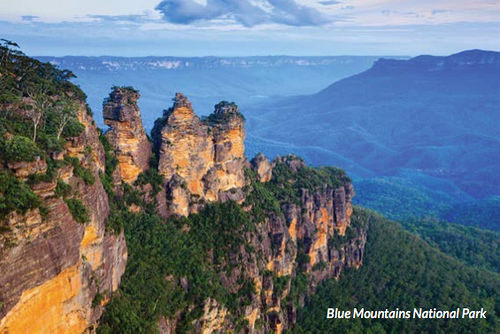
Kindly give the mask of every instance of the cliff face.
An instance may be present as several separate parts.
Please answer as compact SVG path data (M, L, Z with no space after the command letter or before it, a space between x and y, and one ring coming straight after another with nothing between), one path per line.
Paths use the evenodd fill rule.
M209 117L199 119L185 96L177 93L173 106L155 124L153 131L154 148L145 134L137 105L138 93L130 88L115 88L104 104L105 123L111 127L105 135L110 144L101 145L96 128L84 105L79 101L77 119L84 129L79 135L64 138L64 148L30 160L5 163L3 167L17 180L22 180L40 199L41 205L24 213L10 212L2 223L0 239L0 284L0 332L82 332L98 323L105 306L120 283L127 259L127 249L123 232L119 228L124 227L137 255L137 241L131 231L137 231L140 239L154 236L145 250L154 252L154 264L134 266L134 260L148 262L148 256L136 260L131 252L132 269L125 279L136 278L134 270L149 268L152 282L159 275L159 286L179 300L168 306L170 317L164 312L149 319L163 333L173 333L188 328L201 333L246 331L256 333L281 332L294 326L297 310L322 280L330 278L338 279L343 268L361 266L366 238L366 226L351 226L353 187L344 172L333 168L313 169L296 156L280 157L270 162L261 153L249 163L244 156L244 119L234 103L220 102ZM175 238L164 245L154 233L163 233L166 226ZM157 154L158 168L149 165L154 150ZM178 252L170 247L181 239ZM133 292L120 289L120 298ZM184 271L193 264L199 272ZM112 320L103 318L100 323L109 326ZM185 252L186 246L196 250L196 254ZM211 290L200 299L201 289ZM122 322L114 328L126 331ZM188 262L185 253L196 259ZM208 278L217 282L204 282ZM115 305L114 313L121 308Z
M140 96L138 92L130 88L115 87L110 94L109 98L105 100L103 108L103 115L105 124L109 126L111 130L105 133L114 149L115 154L118 160L118 166L117 170L121 179L127 183L131 183L135 181L140 173L148 169L152 151L152 145L149 141L144 130L140 113L137 103Z
M302 307L306 296L313 293L320 282L328 278L338 279L343 269L348 267L357 268L361 267L366 238L367 226L351 226L352 205L351 200L354 194L351 182L342 174L320 174L325 178L309 189L301 184L301 178L309 180L319 175L294 156L278 158L271 164L264 156L260 155L251 161L254 176L247 174L246 198L242 205L255 218L256 208L267 193L279 198L279 207L272 212L267 211L264 220L255 224L255 230L251 229L244 232L244 242L236 252L229 254L228 270L219 270L219 278L224 288L236 295L250 283L254 291L245 296L245 301L236 309L230 309L211 298L206 299L201 307L201 316L191 323L196 332L205 333L235 331L239 328L235 319L245 319L245 331L253 333L281 332L292 328L296 320L297 308ZM180 319L186 314L181 310L174 318L160 320L159 325L161 333L175 333ZM187 291L191 282L181 279L179 284ZM287 190L293 190L291 198L286 196ZM280 186L284 182L289 185L285 190ZM263 174L268 183L260 183ZM273 173L273 179L267 176ZM243 233L235 229L234 233Z
M343 171L332 169L317 170L306 166L303 160L293 156L281 157L270 163L261 153L248 163L244 154L244 118L233 103L222 102L216 105L213 113L202 120L196 116L188 99L179 93L175 96L173 106L156 122L152 134L158 159L158 173L165 177L156 199L165 199L167 203L165 224L173 224L168 217L177 215L189 217L193 213L202 212L209 202L236 201L248 212L253 229L234 230L230 232L244 236L238 249L232 249L225 260L213 260L214 248L208 253L211 269L216 271L223 288L233 296L239 296L242 290L248 291L245 297L234 297L237 309L212 296L201 303L177 310L174 317L161 317L157 325L162 333L175 333L194 308L199 309L199 315L189 323L196 332L209 333L220 331L233 331L242 326L238 322L245 321L243 328L255 333L278 332L292 328L296 320L296 308L303 305L306 295L313 293L320 282L329 278L338 279L342 270L347 267L360 268L367 234L365 226L351 226L353 186ZM168 276L176 287L189 294L192 284L187 277ZM193 226L185 226L182 233L188 233ZM120 147L120 138L117 138L114 147ZM210 234L223 233L215 228ZM275 204L262 204L268 200Z
M221 103L216 106L214 113L204 120L195 115L191 104L185 96L179 93L175 95L173 107L166 111L163 117L156 122L153 131L153 137L158 148L159 162L158 171L167 179L170 208L173 213L186 216L191 212L196 212L199 208L198 204L200 200L211 202L221 199L231 199L242 200L239 189L244 185L244 173L243 166L246 162L244 155L244 144L245 134L242 117L234 104Z
M99 179L98 173L104 169L104 154L92 117L87 114L84 104L78 103L77 119L84 127L84 131L77 137L67 138L65 150L56 155L78 158L80 168L88 169L93 177L93 182L86 183L76 175L74 168L71 164L65 164L56 171L56 176L50 181L42 181L32 184L31 188L39 197L45 212L35 209L23 214L12 212L6 217L0 242L0 332L17 333L75 333L82 332L94 323L101 315L106 299L100 300L99 296L109 297L111 292L117 289L126 264L127 250L123 234L116 235L106 232L106 222L109 212L108 197ZM79 199L88 210L88 222L83 224L76 221L65 201L56 195L58 179L70 186L75 197ZM25 169L26 174L33 174L33 170ZM16 167L16 176L20 169Z
M255 294L250 305L246 307L243 313L248 322L249 329L257 333L272 331L279 333L292 327L296 320L296 309L303 305L305 296L314 292L317 285L322 281L329 278L338 279L342 270L347 267L360 268L362 262L367 230L365 226L350 226L350 219L352 212L351 200L354 195L353 187L349 180L344 180L334 188L325 184L318 189L312 190L298 187L300 197L298 201L280 200L280 207L283 214L269 215L259 227L257 233L247 238L254 253L243 252L238 256L243 262L243 276L254 282ZM294 183L298 182L296 177L306 167L304 162L293 157L277 158L272 165L283 164L291 173L287 182ZM253 164L257 176L261 178L262 165L267 165L265 157L258 157L259 164ZM241 272L235 271L227 280L227 289L233 288ZM307 287L301 291L297 288L303 279ZM350 236L346 236L346 230L350 230Z

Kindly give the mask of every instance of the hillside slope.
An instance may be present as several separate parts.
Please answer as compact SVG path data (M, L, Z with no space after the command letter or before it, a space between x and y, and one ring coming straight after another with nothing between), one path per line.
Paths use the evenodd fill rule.
M470 268L431 247L424 241L405 231L398 225L370 212L356 209L357 214L369 219L369 233L367 242L364 266L358 271L347 271L340 281L331 280L324 283L303 309L299 311L298 324L295 329L296 333L353 332L406 332L494 333L498 328L499 296L500 292L499 275L491 272ZM452 310L461 307L487 310L487 319L428 319L424 320L402 319L324 319L327 307L336 307L343 310L350 310L355 307L370 310L396 310L413 310L414 307L427 309Z

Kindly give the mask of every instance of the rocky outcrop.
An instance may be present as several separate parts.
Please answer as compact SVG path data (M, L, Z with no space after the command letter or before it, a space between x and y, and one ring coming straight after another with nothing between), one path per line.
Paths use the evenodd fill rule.
M8 163L8 168L12 170L17 178L25 180L27 179L29 175L33 175L42 174L46 172L47 168L47 163L38 156L37 156L34 161L30 162L21 161L12 163Z
M29 211L25 214L10 213L3 224L7 231L1 234L0 240L0 333L79 333L93 325L100 316L111 292L117 289L125 267L127 251L123 233L117 235L106 232L106 222L109 212L108 198L99 179L98 173L104 170L104 152L98 138L97 130L84 105L80 104L77 118L86 128L79 137L68 139L66 149L69 156L78 158L82 166L90 170L96 181L91 184L87 184L73 173L73 168L70 164L60 168L54 181L40 182L31 186L39 196L46 211L42 213L37 209ZM82 224L75 221L67 205L63 199L53 196L57 178L71 185L73 195L80 200L89 210L89 223ZM101 300L100 296L107 297Z
M257 174L259 178L259 181L264 183L270 181L272 177L272 165L262 153L260 153L251 160L252 169L253 168Z
M254 293L237 314L227 312L224 307L210 300L204 304L202 316L192 323L199 333L209 328L209 332L229 332L235 329L234 318L246 320L245 330L252 333L282 332L293 327L296 320L297 307L303 306L306 295L313 293L320 282L328 278L338 279L343 269L348 267L357 268L361 266L366 240L367 226L351 226L353 188L349 180L341 174L333 188L325 178L325 184L314 189L296 188L300 194L297 200L283 199L280 204L282 214L268 213L264 221L255 226L256 230L245 235L246 244L241 246L239 253L231 254L233 270L220 272L220 279L226 290L236 293L242 286L242 282L253 282ZM291 156L276 159L271 165L289 169L287 183L296 184L300 176L306 173L300 169L307 168L302 160ZM174 333L179 316L162 322L164 333ZM261 156L252 161L264 161L265 157ZM253 168L257 172L259 164L253 163ZM252 187L246 191L253 192Z
M166 219L173 214L183 216L200 211L207 202L235 201L243 205L245 211L252 212L253 206L267 200L271 202L259 207L263 219L250 219L253 228L242 233L244 242L221 263L214 263L213 269L222 285L235 299L234 304L245 298L238 308L210 296L196 305L187 305L169 318L161 317L157 325L161 333L174 333L189 313L196 311L198 315L190 324L195 331L203 333L230 332L241 329L254 333L281 332L292 328L296 320L297 307L303 305L306 296L314 292L320 282L329 278L338 279L344 267L361 267L366 237L366 226L351 226L353 186L343 172L317 174L296 156L279 157L271 163L260 153L249 164L244 155L244 119L234 103L220 102L210 116L200 119L185 96L177 93L173 105L155 124L153 131L154 149L158 155L158 172L164 177L163 181L134 185L139 174L149 168L152 146L145 134L137 105L138 93L128 88L115 88L104 106L105 123L111 128L106 135L119 161L115 174L107 176L118 185L122 180L133 185L116 187L116 197L126 197L126 191L138 193L144 203L155 205L158 214ZM106 222L110 211L109 198L100 181L99 174L105 172L105 154L90 116L84 111L82 104L78 117L86 129L79 137L68 138L62 154L77 159L82 167L91 171L96 182L89 183L77 176L73 164L67 163L58 169L54 181L41 181L30 186L47 207L47 214L34 209L23 215L11 212L6 222L10 232L0 235L0 272L7 273L0 276L0 331L17 332L81 332L95 325L111 295L117 289L125 267L127 252L123 232L117 235L106 231ZM80 200L89 210L89 223L76 223L64 199L56 196L57 179L71 186L71 195ZM45 172L47 164L40 159L31 164L16 164L8 167L20 178ZM187 292L190 285L187 277L165 277L173 285ZM137 212L145 210L140 201L128 204L126 210ZM264 198L248 201L254 191L260 191Z
M350 220L352 213L352 198L354 194L352 184L347 180L334 189L326 185L315 191L300 189L300 202L283 201L280 206L284 216L270 216L259 235L251 244L257 249L256 254L264 254L267 261L265 268L272 274L264 275L254 273L263 271L254 268L247 273L254 282L261 296L246 313L251 324L257 318L263 319L272 331L279 332L292 327L296 318L296 309L305 296L313 292L318 284L325 279L332 278L338 279L342 270L346 267L361 267L366 237L366 227L350 227ZM307 275L308 289L304 291L298 301L283 304L291 290L292 283L299 273ZM302 160L288 157L276 159L274 163L284 163L293 171L297 173L305 166ZM351 236L346 236L346 229L351 229ZM281 279L281 287L275 285ZM289 182L297 182L292 178ZM246 263L245 267L252 268Z
M152 145L147 137L143 127L139 108L137 102L140 96L138 92L129 87L115 87L104 103L103 110L104 123L111 128L106 134L114 149L118 162L118 172L121 179L127 183L131 183L135 181L140 173L149 168L149 163L152 152Z
M152 133L158 151L159 159L158 170L165 178L171 187L166 191L171 194L171 199L182 198L182 203L175 203L171 201L174 214L183 215L197 211L199 201L217 201L230 195L225 195L229 190L233 194L238 193L236 189L243 187L245 182L243 165L247 162L244 153L244 142L245 136L244 121L235 104L223 102L215 106L215 112L203 120L195 115L190 102L183 94L177 93L174 99L174 106L166 111L163 117L155 122L155 126ZM184 189L179 188L182 183ZM170 181L175 177L175 182ZM187 202L186 195L190 198Z

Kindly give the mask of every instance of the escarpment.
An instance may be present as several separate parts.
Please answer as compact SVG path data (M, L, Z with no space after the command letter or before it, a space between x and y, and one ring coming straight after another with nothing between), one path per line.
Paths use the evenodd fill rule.
M116 156L118 160L117 170L121 179L128 183L132 183L137 179L138 175L148 169L152 151L152 145L148 139L144 130L140 113L137 103L140 96L138 92L131 88L127 87L114 87L108 98L104 101L103 110L104 123L110 127L110 130L105 133L113 147Z
M11 100L0 107L5 116L0 128L0 333L80 333L86 331L119 332L193 332L278 333L293 328L298 310L324 279L340 279L344 268L358 268L362 265L367 229L367 223L354 218L351 201L355 191L344 171L334 168L311 168L297 156L278 157L271 162L261 153L248 163L244 150L245 131L244 118L234 103L220 102L208 117L197 117L188 99L180 93L176 94L173 105L155 123L150 142L143 128L137 101L140 93L129 87L115 87L103 104L105 124L111 128L101 135L84 103L85 95L68 81L69 74L17 54L9 54L44 70L26 74L16 59L0 70L2 78L15 78L22 74L26 81L21 85L14 79L5 83L11 88L2 98ZM52 78L50 90L39 89L40 79Z
M39 152L34 161L39 165L43 160L44 170L30 167L30 163L7 163L0 172L3 176L2 183L9 179L9 184L4 183L2 195L7 202L15 190L14 184L24 188L26 193L34 193L32 200L37 206L25 211L20 208L5 215L1 218L0 251L0 333L79 333L96 323L113 291L117 289L126 264L127 250L123 233L114 234L107 232L106 225L110 209L107 195L99 179L99 174L104 168L104 153L94 123L81 100L74 103L74 121L80 123L81 131L79 135L65 138L63 146L47 152ZM25 174L29 176L27 183L31 189L25 188L10 176L12 171L17 179ZM16 119L19 110L12 109L12 119ZM19 166L24 165L26 169L21 174Z
M345 267L359 268L362 264L367 228L364 224L351 225L353 186L344 171L334 168L310 168L300 158L293 156L278 157L272 163L261 153L248 163L244 154L244 119L234 103L222 102L216 105L213 113L204 119L196 116L189 100L179 92L175 97L173 107L167 110L155 123L152 134L157 163L147 173L157 173L162 180L154 194L145 194L151 191L151 186L144 186L145 173L141 174L133 184L140 198L145 198L145 202L138 201L130 207L134 212L151 210L151 204L158 205L160 198L167 203L166 213L160 215L170 231L164 238L176 240L186 238L190 248L201 253L204 265L196 269L187 259L196 255L186 255L182 249L176 249L155 260L158 253L151 253L152 261L166 261L165 268L174 267L159 275L160 282L166 275L173 291L184 296L182 303L189 306L175 308L170 315L159 313L153 325L163 333L171 333L188 329L204 333L247 330L254 333L277 332L293 328L298 308L304 305L305 298L315 291L318 284L326 279L338 279ZM198 278L207 270L214 273L210 283ZM143 234L143 229L131 224L130 229ZM141 257L152 248L140 248ZM113 321L105 319L105 326L113 326ZM133 295L121 298L142 298ZM166 292L165 299L173 298ZM196 295L189 297L194 291L198 291ZM182 215L187 220L179 220Z
M246 172L245 200L242 204L250 218L243 227L235 225L233 233L244 236L238 247L229 252L217 274L223 288L233 296L238 307L209 298L198 306L202 311L200 317L192 320L191 326L195 332L239 331L242 321L247 332L255 333L280 332L292 328L296 320L297 309L304 305L305 298L315 291L317 284L326 279L339 279L343 269L348 267L357 268L361 267L368 226L361 224L351 225L353 187L343 171L331 168L318 170L306 166L303 161L294 156L280 157L271 163L261 155L259 161L272 166L274 176L265 183L260 182L259 165L253 164L253 169ZM159 326L163 333L174 333L183 319L189 312L180 310L174 318L161 318ZM196 283L182 277L178 282L179 288L187 293ZM220 260L212 258L212 266L219 267Z

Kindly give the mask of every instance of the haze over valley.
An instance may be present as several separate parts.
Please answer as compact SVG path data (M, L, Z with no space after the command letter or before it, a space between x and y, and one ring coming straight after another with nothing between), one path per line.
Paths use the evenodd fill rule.
M39 57L39 59L73 71L78 76L75 80L89 95L88 101L99 123L103 99L102 92L114 85L131 85L142 93L138 103L142 111L145 128L150 131L154 121L170 102L164 98L182 90L189 97L199 114L208 115L217 101L228 100L237 102L247 119L247 153L249 157L261 152L270 157L292 153L302 156L311 165L334 165L346 169L354 179L355 185L364 191L355 201L396 219L420 216L428 216L496 229L498 221L483 221L481 212L488 212L488 217L494 217L499 210L500 163L496 157L500 155L500 133L497 126L498 118L500 58L497 52L470 50L447 57L420 56L410 59L406 57L343 56L321 57L200 57L196 58L164 57L123 58L119 57Z

